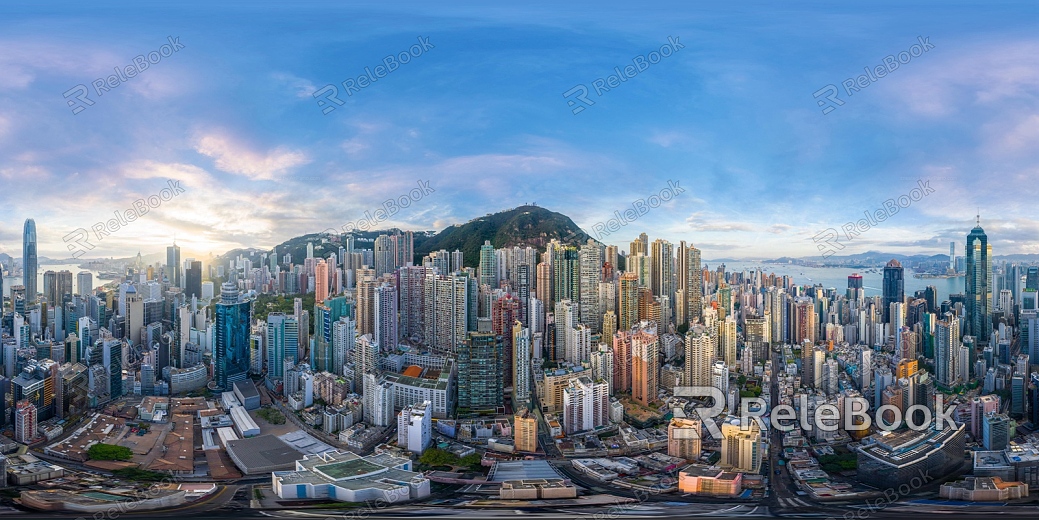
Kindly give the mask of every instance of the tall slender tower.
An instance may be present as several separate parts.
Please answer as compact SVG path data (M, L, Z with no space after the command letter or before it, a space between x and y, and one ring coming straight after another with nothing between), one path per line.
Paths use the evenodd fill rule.
M678 254L678 288L684 290L683 296L686 300L685 305L686 313L685 320L692 324L698 323L702 316L703 298L702 275L700 250L690 245L686 246L684 241L680 243Z
M618 330L625 331L629 330L638 320L638 316L639 298L638 293L639 285L638 274L629 272L622 275L620 278Z
M883 323L891 323L890 308L892 303L900 303L904 302L904 269L900 263L895 259L893 259L886 264L883 274Z
M23 284L25 288L26 303L34 303L37 299L37 276L38 266L37 243L37 234L35 222L31 217L24 222L23 237Z
M172 287L181 287L181 277L180 273L181 267L180 258L180 248L175 243L167 248L166 274L169 282Z
M479 282L481 286L487 285L494 289L499 287L498 272L498 263L494 248L490 241L485 241L480 248L479 267Z
M593 239L589 239L587 243L580 248L579 255L579 293L578 297L580 312L580 322L588 326L594 331L600 331L602 313L598 305L598 292L603 262L602 258L603 254L599 245L595 243Z
M967 236L965 252L965 268L966 272L965 283L965 322L962 334L974 336L979 344L987 344L991 331L991 321L989 317L989 308L991 300L991 247L987 242L987 236L981 227L979 215L976 225Z
M329 286L328 282L329 278L328 273L329 266L324 259L319 259L315 266L315 302L320 303L327 299L329 295Z
M659 343L657 332L657 323L650 321L643 321L634 329L631 338L631 353L632 399L645 406L649 406L658 399Z

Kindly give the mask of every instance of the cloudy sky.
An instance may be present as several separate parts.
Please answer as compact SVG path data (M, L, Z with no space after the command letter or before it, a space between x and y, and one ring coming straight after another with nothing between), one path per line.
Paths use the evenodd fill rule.
M92 241L92 257L158 253L175 238L188 254L203 256L245 246L268 247L290 237L352 222L427 180L435 191L392 217L384 226L434 230L529 201L568 215L586 230L677 180L686 191L603 240L624 245L640 232L695 243L710 257L765 257L818 254L811 237L883 207L926 180L935 191L848 242L844 251L947 252L950 239L962 245L978 207L996 253L1039 253L1039 5L1034 2L899 2L656 2L645 8L602 2L527 2L487 7L485 2L301 2L172 2L153 7L133 4L4 2L0 11L0 251L20 258L22 222L32 216L38 224L41 256L68 256L62 236L111 217L179 180L185 191L116 232ZM349 96L342 85L423 40L433 47ZM849 95L842 83L917 45L921 37L933 47ZM605 92L592 84L669 43L682 47ZM184 46L110 89L103 79L167 44L171 37ZM331 83L344 103L324 115L313 93ZM814 94L832 83L842 104L825 115ZM562 94L585 84L588 104ZM75 101L81 83L91 104Z

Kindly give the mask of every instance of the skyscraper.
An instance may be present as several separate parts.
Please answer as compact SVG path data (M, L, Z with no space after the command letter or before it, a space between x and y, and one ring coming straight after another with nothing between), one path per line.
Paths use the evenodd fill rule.
M493 289L498 288L499 284L498 275L498 263L494 248L488 240L480 247L479 256L479 282L481 286L486 285Z
M323 258L317 261L315 268L315 302L320 303L327 299L329 295L329 267Z
M469 279L463 275L453 275L447 276L426 276L424 283L423 306L423 336L425 344L442 352L454 352L458 345L465 341L468 323L470 297Z
M721 456L720 465L724 468L731 468L736 471L751 473L760 473L762 458L761 431L756 420L735 418L723 423L721 430L723 437L721 445Z
M202 261L192 260L185 274L185 293L189 301L191 297L202 298Z
M1026 272L1025 289L1039 290L1039 267L1035 266L1029 266Z
M684 386L711 386L711 369L715 356L714 348L710 338L701 325L693 325L686 334L685 349L685 363L683 381Z
M503 338L492 331L490 320L479 319L479 331L469 333L467 339L458 346L458 407L462 409L477 410L495 409L503 404L504 380L504 365Z
M421 343L424 334L423 327L424 295L425 285L427 277L431 278L435 276L435 267L405 266L398 269L397 274L397 285L399 296L398 308L400 312L399 332L402 338L406 338L412 341Z
M657 400L658 386L659 352L659 344L657 332L657 324L650 321L641 321L633 331L631 342L631 349L632 399L638 402L644 406L648 406Z
M608 384L602 380L595 380L585 375L570 379L568 386L563 389L563 415L564 431L568 434L589 430L606 425L609 421L609 405Z
M31 217L24 222L23 237L23 252L22 256L23 264L23 284L25 287L25 297L27 305L37 300L37 277L38 267L37 244L37 234L35 222ZM15 302L12 296L12 304Z
M684 304L681 308L685 308L686 316L679 323L685 321L691 323L699 323L702 316L703 297L702 274L700 250L690 245L688 247L683 240L679 245L678 256L678 289L683 290Z
M299 323L295 316L277 312L273 312L268 315L267 324L267 360L268 368L267 377L271 379L280 379L283 375L284 360L289 359L294 364L299 361L297 356L298 348Z
M92 279L92 273L88 271L81 271L77 273L76 288L76 293L84 297L88 296L93 292ZM2 293L2 286L0 286L0 293Z
M631 338L631 331L623 331L615 334L613 342L613 363L614 367L613 388L613 392L628 392L632 389Z
M538 421L535 415L525 409L518 412L514 417L514 440L516 450L520 452L536 452L538 447L538 434L537 436Z
M532 385L531 380L531 338L530 329L523 327L522 323L516 321L511 329L512 343L512 374L514 407L517 403L530 402Z
M376 276L381 276L388 273L393 273L397 267L396 263L397 259L396 242L393 238L387 235L381 235L376 238L374 245L375 263L375 271Z
M673 245L669 242L662 239L656 239L651 246L651 288L655 296L667 296L673 298L674 290L674 252Z
M15 418L15 425L14 432L16 441L24 443L28 443L37 437L37 409L35 405L27 401L23 400L16 403Z
M935 337L934 355L935 367L935 376L938 384L946 388L951 388L956 380L957 376L957 371L958 352L961 345L960 326L960 320L951 314L947 314L944 319L938 322Z
M639 286L639 278L636 273L628 272L620 276L618 330L627 331L638 321L639 298L638 294Z
M375 302L374 315L374 339L381 349L392 351L396 349L399 340L397 296L396 287L384 282L375 291L374 298Z
M965 314L963 334L976 337L979 344L987 344L991 331L991 321L989 315L989 308L992 300L990 283L991 277L991 247L987 242L987 236L981 227L979 216L977 224L967 236L965 252Z
M563 246L557 245L551 252L551 263L553 271L553 303L564 300L579 300L579 286L580 266L578 250L572 246ZM547 308L550 302L545 302Z
M71 301L71 297L73 293L73 285L72 274L69 270L55 271L48 270L44 274L44 296L51 308L60 308L64 302Z
M234 382L243 381L247 378L250 365L250 328L252 313L252 301L241 298L237 286L232 280L224 283L221 288L220 301L216 305L215 341L214 358L216 385L227 391Z
M180 252L180 248L175 243L167 248L166 275L171 287L181 287L181 276L180 271L181 267Z
M513 295L507 294L493 302L491 316L493 332L503 338L504 363L503 367L505 380L504 384L506 388L513 385L513 328L520 319L521 305L519 299Z
M601 314L598 304L598 285L600 280L603 261L603 253L601 247L591 238L580 248L579 255L579 322L586 325L595 331L599 331L601 327Z
M883 323L891 323L890 307L892 303L900 303L904 301L904 270L902 266L896 259L891 259L884 268L883 279Z

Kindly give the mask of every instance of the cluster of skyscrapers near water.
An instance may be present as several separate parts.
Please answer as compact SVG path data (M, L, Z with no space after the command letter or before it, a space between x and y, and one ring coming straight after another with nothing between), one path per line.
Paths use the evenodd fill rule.
M723 265L709 270L692 244L638 236L626 248L589 241L575 245L552 240L540 246L481 247L475 263L458 251L441 250L416 259L412 232L379 235L368 249L358 247L361 238L342 234L320 235L309 244L305 259L278 250L205 267L197 259L182 259L179 246L168 246L166 262L146 265L138 257L115 282L94 289L89 273L80 273L73 293L71 272L44 272L43 291L37 291L37 231L31 218L25 222L23 257L25 277L3 306L3 371L0 421L15 428L16 439L27 442L37 437L36 423L80 414L126 395L175 395L202 389L225 390L252 377L300 412L322 402L326 432L345 431L344 442L363 442L357 423L372 428L399 427L406 448L420 453L430 443L429 418L446 423L482 417L509 416L513 451L544 453L544 443L620 425L666 426L668 455L705 467L694 472L706 476L715 467L736 474L760 474L773 442L762 429L733 427L741 399L759 396L813 409L854 396L897 409L906 429L918 404L934 412L936 394L957 405L956 424L904 435L903 444L938 439L948 447L974 442L993 452L1009 448L1015 423L1039 425L1039 375L1031 370L1039 354L1038 267L993 262L993 252L979 223L965 238L965 290L940 302L933 286L908 296L903 290L907 267L892 259L884 268L882 295L866 297L860 276L850 275L846 290L798 284L793 278L757 271L727 272ZM875 429L864 431L795 431L795 446L844 441L858 454L863 474L888 475L899 445ZM723 391L725 414L715 419L664 417L670 410L705 404L673 395L676 386L712 386ZM295 302L292 312L265 312L254 303L264 295L289 295ZM725 440L708 447L704 420L720 420ZM969 469L947 461L938 467L964 472ZM304 308L304 295L314 293L314 307ZM922 457L953 457L924 450ZM721 454L708 464L712 448Z

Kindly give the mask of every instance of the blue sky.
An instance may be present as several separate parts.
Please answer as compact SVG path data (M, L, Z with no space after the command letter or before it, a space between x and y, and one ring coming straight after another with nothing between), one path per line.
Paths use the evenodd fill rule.
M186 191L94 245L91 257L157 253L175 237L187 253L202 256L244 246L269 247L290 237L354 221L427 178L435 191L384 225L434 230L529 201L568 215L586 230L677 179L687 191L604 240L623 247L639 233L694 243L710 258L817 254L812 236L860 217L928 180L935 192L846 244L845 251L947 252L950 239L962 245L978 207L996 253L1039 253L1039 145L1039 5L1034 2L743 2L655 3L647 8L603 2L485 6L480 3L340 2L181 2L158 5L7 2L0 8L0 232L0 251L19 258L22 221L36 218L42 257L68 255L61 238L78 227L88 227L179 180ZM338 86L345 105L323 116L312 92L378 66L386 55L406 52L422 36L435 47L350 97ZM849 97L841 88L842 105L824 116L812 93L881 64L885 56L909 50L923 36L935 47ZM75 116L62 94L79 84L89 85L166 43L172 35L185 47L99 97L89 92L94 103ZM667 43L670 35L685 47L593 100L595 104L574 115L562 94L578 84L591 84Z

